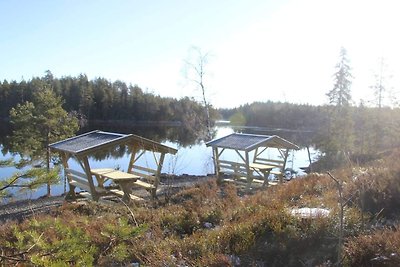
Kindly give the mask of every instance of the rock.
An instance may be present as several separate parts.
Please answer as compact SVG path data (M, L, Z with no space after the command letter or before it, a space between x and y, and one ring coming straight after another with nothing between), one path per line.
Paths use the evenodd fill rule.
M213 228L213 224L209 222L206 222L203 224L204 228L210 229Z

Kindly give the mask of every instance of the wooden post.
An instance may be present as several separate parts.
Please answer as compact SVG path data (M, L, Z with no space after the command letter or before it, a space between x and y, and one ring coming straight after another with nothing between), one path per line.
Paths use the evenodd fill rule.
M251 186L252 178L252 174L250 169L249 154L246 150L245 155L245 164L246 168L247 180L246 191L249 191Z
M165 156L165 152L162 152L160 156L155 177L155 181L154 184L155 188L151 191L152 198L156 198L156 193L158 186L160 182L161 173L164 160Z
M66 195L66 199L70 199L74 200L76 199L75 188L76 188L75 186L71 184L71 178L67 172L65 170L69 168L68 161L68 155L65 153L60 153L61 158L64 169L64 171L67 177L69 187L69 191Z
M312 173L313 172L312 167L312 163L310 151L308 144L307 147L306 145L308 155L309 163L309 173Z
M217 147L213 147L213 153L214 167L214 171L217 178L217 181L220 182L221 180L220 174L219 159L218 149Z
M254 152L253 163L255 163L258 155L258 147L257 147Z
M83 156L85 157L81 158L82 161L84 166L84 170L88 180L90 189L91 193L90 191L93 200L98 201L99 197L99 196L95 188L95 186L93 182L92 174L91 173L91 169L89 164L88 157L87 156Z
M133 145L132 148L132 150L130 159L127 171L129 173L131 172L134 164L136 160L136 155L139 150L139 148L135 145Z
M284 160L281 171L280 171L281 173L279 179L280 183L283 183L283 179L284 173L286 166L287 159L289 154L289 149L286 149L284 153L283 152Z

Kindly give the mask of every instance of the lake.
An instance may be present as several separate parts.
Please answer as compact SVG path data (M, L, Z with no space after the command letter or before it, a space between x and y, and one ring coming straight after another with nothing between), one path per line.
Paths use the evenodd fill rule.
M146 127L134 130L122 129L101 129L101 127L96 128L106 131L111 131L125 133L133 133L162 143L168 146L178 149L177 155L166 155L162 171L163 173L179 175L187 174L190 175L203 175L212 174L214 171L212 156L212 149L206 146L204 141L197 136L186 133L179 133L179 127L163 127L155 129ZM130 157L129 153L125 148L102 155L98 155L90 158L90 165L94 168L117 168L121 170L126 170ZM303 148L299 150L291 152L288 158L287 166L299 172L298 175L302 175L301 167L305 167L309 165L307 150ZM293 140L284 134L263 132L261 128L247 129L233 128L229 126L216 126L214 129L214 138L219 138L235 132L251 132L257 129L257 134L277 134L295 143L299 140ZM45 186L33 192L29 191L24 192L17 195L11 200L30 199L37 198L46 194L46 188ZM52 186L52 195L59 195L65 192L66 188L64 176L60 184ZM0 180L10 176L17 170L11 167L0 168ZM5 142L0 144L2 152L0 155L1 160L12 158L13 156L8 150ZM228 160L239 161L238 155L233 151L225 151L223 157ZM152 164L152 160L147 161L148 157L152 157L151 153L141 158L139 164L145 165ZM69 160L70 168L81 169L76 161ZM317 151L311 147L310 149L313 160L317 155ZM84 132L89 131L94 129L86 129ZM274 157L277 155L269 155ZM15 156L17 160L19 156ZM0 141L5 139L3 137ZM293 139L297 138L292 136Z

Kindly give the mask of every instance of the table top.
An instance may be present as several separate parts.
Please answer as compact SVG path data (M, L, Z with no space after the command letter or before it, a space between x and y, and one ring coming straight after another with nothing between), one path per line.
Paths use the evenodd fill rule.
M116 180L136 180L140 178L139 176L133 174L112 169L108 168L104 168L100 169L93 169L92 168L91 173L95 175L99 175L109 179Z
M271 170L276 167L276 166L264 164L255 163L251 163L248 165L252 168L262 170Z

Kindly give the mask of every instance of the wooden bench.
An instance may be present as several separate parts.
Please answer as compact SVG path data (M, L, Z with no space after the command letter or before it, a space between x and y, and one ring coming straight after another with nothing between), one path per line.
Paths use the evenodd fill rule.
M276 175L279 178L280 182L283 178L284 167L285 161L283 160L276 160L260 158L257 158L253 164L257 164L273 166L275 167L270 171L270 174L272 174Z
M234 178L226 178L222 180L226 182L246 183L249 189L252 183L260 185L264 185L268 183L268 181L265 181L265 177L263 171L261 171L255 166L248 166L250 174L248 175L247 167L246 164L242 163L233 162L224 160L219 160L219 175L230 175ZM258 167L262 167L260 164Z
M112 180L112 181L120 186L121 190L113 189L108 191L114 194L118 195L123 196L123 200L127 201L134 200L138 200L138 197L131 194L132 189L133 185L140 185L146 187L148 186L140 182L140 176L133 174L112 169L106 168L102 169L92 169L91 171L93 175L95 175L100 184L104 184L104 182L108 180Z
M134 183L134 185L135 185L143 188L147 190L151 193L152 197L155 197L158 186L160 182L159 179L159 175L157 175L157 170L137 165L132 165L131 169L128 172L141 178Z
M97 181L95 182L92 177L88 178L86 174L75 170L69 169L64 169L67 176L70 187L70 191L68 194L69 197L75 198L75 188L77 187L87 192L79 193L84 197L96 200L103 196L112 195L122 196L124 201L130 202L130 200L137 201L142 201L143 199L130 193L132 184L141 184L139 180L140 177L112 169L108 168L104 168L102 169L95 169L91 170ZM109 188L105 188L104 184L107 180L111 180L115 182L121 189Z
M73 198L77 197L75 195L74 189L77 187L90 193L91 198L96 199L100 196L106 195L106 190L104 189L102 183L101 185L97 184L97 185L93 183L92 179L93 186L91 186L86 174L72 169L67 168L66 170L65 168L65 173L67 176L70 187L70 191L67 196Z

